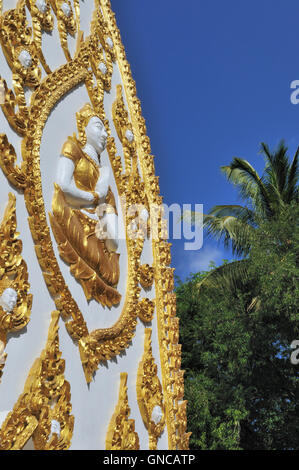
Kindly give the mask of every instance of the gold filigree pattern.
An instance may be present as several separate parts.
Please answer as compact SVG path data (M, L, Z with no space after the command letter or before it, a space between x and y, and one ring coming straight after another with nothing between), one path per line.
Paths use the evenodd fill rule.
M157 442L163 431L165 426L165 414L162 389L160 381L157 374L157 366L155 363L152 351L151 338L152 330L149 328L145 329L144 350L143 356L138 368L136 390L137 388L137 399L141 415L144 423L148 431L149 437L149 450L157 450Z
M64 52L65 56L68 61L71 61L71 56L68 48L68 44L67 35L75 36L75 34L78 29L78 24L77 26L78 19L78 4L75 12L77 15L75 18L70 0L49 0L50 2L58 22L58 29L60 37L61 46ZM64 11L63 8L68 9Z
M70 447L74 424L74 418L71 414L70 391L70 384L64 379L65 362L60 356L58 330L59 312L54 311L49 329L47 344L41 355L33 364L25 384L24 390L13 409L6 418L0 431L0 450L20 450L31 437L36 450L64 450ZM53 420L58 423L60 429L55 432L50 431Z
M42 30L49 32L53 31L54 19L51 13L49 4L46 4L46 8L45 11L41 11L36 5L36 0L26 0L26 4L31 14L32 21L33 39L36 45L37 53L40 61L46 73L51 73L51 70L46 61L42 49Z
M129 419L130 413L130 408L128 403L127 388L127 373L120 373L120 383L118 403L117 404L109 425L106 437L106 450L140 450L138 433L135 430L135 423L134 419Z
M151 322L154 316L155 304L154 302L147 298L143 298L138 304L137 309L140 320L146 323Z
M35 88L39 85L41 76L41 71L39 67L38 47L33 37L31 28L28 27L28 23L26 17L25 4L25 0L20 0L17 5L16 9L9 10L3 13L0 19L0 40L3 51L9 66L12 72L13 91L8 89L7 85L4 79L0 79L5 91L5 99L1 106L4 113L9 123L18 134L25 135L28 121L28 109L25 97L25 87ZM20 61L20 55L25 52L27 54L28 65L26 66Z
M148 289L152 287L154 279L154 269L153 267L148 265L149 264L144 264L139 267L140 284L141 284L143 288Z
M15 196L9 192L9 199L0 227L0 297L8 289L12 289L16 294L15 306L11 310L7 311L0 305L0 377L1 377L6 357L4 350L7 340L8 333L22 330L29 322L30 318L32 301L32 296L29 292L28 273L26 264L22 257L22 242L18 237L16 230L17 223L16 214Z

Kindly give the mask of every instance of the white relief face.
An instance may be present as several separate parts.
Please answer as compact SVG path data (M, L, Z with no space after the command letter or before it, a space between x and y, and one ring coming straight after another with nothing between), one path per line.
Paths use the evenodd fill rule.
M18 59L23 67L28 68L32 65L32 59L30 53L26 50L25 49L21 51Z
M107 68L106 66L102 61L99 65L99 70L105 75L107 72Z
M128 129L125 134L126 137L129 142L132 142L134 140L134 136L131 130Z
M157 405L157 406L154 407L152 412L151 419L156 425L160 422L163 416L163 413L161 407Z
M108 134L107 133L104 125L100 118L93 116L89 121L86 127L85 131L87 139L87 143L91 144L97 151L99 154L105 149L107 141Z
M36 0L36 6L40 12L44 14L47 10L47 4L46 0Z
M108 38L107 36L106 43L110 49L112 49L114 45L112 40L109 36Z
M70 17L71 13L71 9L68 3L64 2L61 6L61 10L62 10L66 17Z
M56 420L52 420L51 423L51 432L52 434L55 433L60 437L60 430L61 432L60 423Z
M5 311L7 312L11 312L14 308L16 306L17 300L17 293L14 289L10 288L6 288L8 289L5 289L0 298L0 303Z

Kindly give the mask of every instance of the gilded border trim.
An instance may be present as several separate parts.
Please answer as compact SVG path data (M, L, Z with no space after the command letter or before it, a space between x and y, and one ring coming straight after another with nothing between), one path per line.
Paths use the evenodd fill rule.
M178 321L176 317L176 306L175 295L172 291L174 286L173 281L173 270L168 267L170 263L170 244L165 241L161 233L165 229L162 218L159 222L160 240L153 241L154 275L156 294L157 321L161 366L163 391L165 400L166 416L168 435L169 449L188 449L190 433L186 433L186 403L183 399L184 393L183 373L180 369L181 365L181 349L178 343L179 336ZM149 200L149 204L162 204L162 199L159 193L158 178L155 174L154 164L149 139L146 133L145 121L142 114L140 101L137 97L136 87L121 39L120 33L115 20L115 15L112 10L110 0L96 0L102 9L104 17L112 34L117 60L122 78L132 124L133 132L136 139L137 152L140 160L143 177L145 184L145 191Z

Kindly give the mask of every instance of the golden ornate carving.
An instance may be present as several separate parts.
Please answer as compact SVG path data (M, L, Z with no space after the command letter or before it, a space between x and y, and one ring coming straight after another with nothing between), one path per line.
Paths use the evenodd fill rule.
M25 189L26 181L26 175L24 169L24 162L21 168L16 164L17 158L15 150L13 146L9 143L6 134L0 134L0 165L4 173L8 180L13 186L19 190L23 191Z
M186 419L187 413L186 409L187 405L187 401L184 401L177 405L176 414L175 427L177 431L176 438L176 442L178 447L182 450L189 450L189 439L192 433L190 432L186 432L187 426L187 417Z
M7 340L6 338L8 333L22 330L28 323L30 319L32 300L32 296L29 292L28 273L26 264L22 257L22 242L18 237L16 230L17 221L16 220L16 208L15 204L16 198L12 193L9 193L9 199L0 227L0 297L5 292L12 293L16 296L11 307L7 310L2 306L0 306L0 377L1 377L6 357L4 353L4 349Z
M25 97L25 87L34 88L40 84L41 71L39 67L39 62L37 45L32 36L32 30L28 26L25 9L25 0L19 0L16 9L9 10L3 13L0 19L0 39L3 51L9 66L12 71L12 81L14 91L8 89L7 85L4 79L0 79L5 91L5 99L1 106L4 113L10 125L21 135L25 135L28 121L28 109ZM26 63L20 59L21 54L26 54Z
M148 208L162 203L158 178L155 174L154 162L135 86L109 0L96 0L90 35L84 40L79 30L80 9L78 0L73 0L74 9L69 20L62 16L58 19L61 44L68 62L51 73L43 61L42 50L38 36L39 28L46 29L46 23L32 24L32 30L28 27L24 10L25 0L20 0L16 8L1 15L0 24L2 48L12 72L12 90L8 88L4 78L0 78L0 86L4 91L5 99L1 106L7 120L14 130L24 137L22 144L23 165L18 169L13 147L2 139L1 156L1 166L9 181L19 189L24 189L25 201L29 216L29 225L35 245L35 250L48 288L72 338L78 343L86 379L90 381L100 362L114 357L128 346L134 335L138 313L136 307L140 299L140 259L145 231L139 230L137 238L127 241L128 260L128 282L124 306L118 321L110 328L89 332L84 319L64 280L54 253L44 206L39 161L40 143L45 124L52 109L63 96L81 83L85 83L92 104L98 115L104 112L103 101L104 91L110 91L113 63L116 59L121 75L127 106L123 105L124 101L119 86L113 122L119 133L123 147L124 161L117 155L114 139L109 136L107 148L119 193L127 205L141 204ZM160 213L158 219L158 240L153 242L155 297L160 355L162 383L169 444L169 449L187 448L188 435L185 425L185 405L182 401L183 389L180 367L180 347L178 343L178 324L175 320L175 302L171 290L173 286L173 274L170 268L170 246L165 240L165 224ZM30 436L37 425L36 418L20 407L19 412L24 424L22 432L11 431L19 441L15 445L19 448L27 431ZM67 44L67 33L75 34L77 30L77 51L71 59ZM31 64L27 68L20 63L20 53L24 50L30 54ZM51 0L50 4L56 15L61 15L59 8L61 1ZM30 102L25 99L26 86L33 90ZM39 62L48 74L41 82ZM132 216L124 224L129 235ZM32 17L34 16L31 0L26 0ZM108 132L110 127L105 123Z
M47 344L41 355L34 363L30 371L23 391L12 411L7 416L0 431L0 450L20 450L31 436L36 450L64 450L69 448L71 441L74 423L74 418L71 414L70 391L70 384L64 379L65 362L61 357L59 346L58 330L59 312L54 311L49 329ZM54 419L59 425L59 432L52 432L50 426Z
M141 284L143 288L148 289L152 287L154 279L154 269L153 267L148 265L149 264L144 264L139 267L140 284Z
M120 373L120 383L118 403L112 416L108 429L106 437L106 450L139 450L139 437L135 430L135 423L134 419L129 419L130 413L130 408L128 403L127 388L127 373Z
M155 304L154 302L147 298L143 298L138 304L137 309L140 320L146 323L151 322L153 318L154 314Z
M96 330L89 333L83 316L71 295L61 273L54 254L44 208L39 167L39 154L40 142L44 125L52 108L63 95L79 83L87 79L90 74L87 68L92 52L93 39L89 38L81 46L76 58L48 76L42 83L32 98L30 118L30 131L23 143L23 157L26 161L27 175L27 186L25 192L26 205L29 213L29 223L32 235L35 242L38 259L42 268L44 277L50 292L54 296L56 306L60 311L67 322L66 326L73 339L79 342L79 349L87 382L92 381L92 376L101 361L110 359L126 348L134 335L137 314L136 309L136 304L140 290L138 286L138 274L136 270L136 263L140 256L142 249L143 239L127 240L129 266L126 298L122 312L117 322L111 328ZM139 201L143 196L143 190L133 183L138 181L138 170L135 164L132 177L125 180L118 186L120 195L124 195L129 200ZM112 169L118 171L117 161L113 152L115 148L111 137L107 145ZM97 113L101 113L99 109L95 108Z
M141 362L139 364L137 375L137 399L141 415L149 434L149 449L154 451L157 447L157 441L164 429L165 425L165 414L162 390L161 384L157 374L157 369L152 352L151 339L152 330L149 328L145 329L144 352Z
M75 12L77 15L75 18L70 0L49 0L50 2L58 22L58 27L60 38L61 46L64 52L65 56L68 61L71 61L71 56L68 47L67 35L75 36L75 34L78 29L77 21L79 20L78 15L78 4L77 2ZM63 11L64 5L68 10Z
M30 10L32 21L33 39L36 45L37 53L39 57L41 63L44 69L48 73L52 73L46 61L42 51L42 30L49 32L53 30L54 19L51 13L50 9L50 5L46 3L46 8L44 12L39 10L36 4L36 0L26 0L26 4Z
M112 114L114 123L119 139L123 146L124 158L126 170L126 174L130 174L132 168L132 164L131 162L132 158L136 159L136 144L132 130L132 126L129 120L128 112L126 110L122 94L122 86L118 84L117 89L117 98L113 104L112 109ZM126 135L128 132L131 137L131 142Z

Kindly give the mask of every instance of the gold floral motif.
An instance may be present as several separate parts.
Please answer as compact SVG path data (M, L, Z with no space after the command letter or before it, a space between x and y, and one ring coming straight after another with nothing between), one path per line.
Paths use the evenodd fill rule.
M33 39L36 45L37 53L39 57L41 63L46 73L51 73L51 70L46 61L42 51L42 30L49 32L53 30L54 20L53 16L50 10L50 5L48 4L45 12L41 12L36 5L36 0L26 0L26 4L31 14L32 21Z
M15 150L13 146L9 143L6 134L0 134L0 165L5 175L10 183L17 189L22 191L25 189L26 181L26 173L24 169L25 165L24 162L21 168L16 164L17 158Z
M148 328L145 329L144 352L143 356L138 368L136 389L137 387L137 399L141 415L144 423L148 431L149 437L149 450L157 450L157 441L164 429L165 425L165 414L162 389L160 381L157 374L157 369L152 352L151 339L152 330Z
M106 437L106 450L140 450L138 433L135 430L135 423L134 419L129 419L130 413L130 408L128 403L127 388L127 373L120 373L120 383L118 403L112 416L108 429Z
M149 264L144 264L139 267L140 284L141 284L143 288L148 289L152 287L154 279L154 269L153 267L148 265Z
M16 9L9 10L3 13L0 19L0 40L5 57L12 71L12 75L13 91L8 89L5 79L1 79L1 83L5 91L5 96L4 103L1 104L2 109L9 123L18 134L25 135L28 122L28 109L24 91L25 87L34 88L40 84L41 71L39 67L39 62L37 45L34 40L31 29L28 26L25 9L25 0L20 0L17 5ZM26 67L20 62L20 54L25 51L30 54L31 64Z
M35 39L32 34L32 29L28 27L28 23L26 17L25 4L25 0L19 0L16 8L4 12L1 18L1 24L0 37L2 48L8 63L13 73L13 79L18 80L21 86L36 87L40 81L41 72L38 66L37 49ZM19 59L19 56L23 49L31 54L32 63L27 67L23 66Z
M132 130L132 126L129 120L128 112L125 107L125 105L122 94L122 85L117 85L117 97L112 107L112 112L113 120L118 137L121 142L123 146L124 159L127 172L127 174L130 174L132 167L132 159L136 160L136 144ZM126 132L131 132L132 138L131 142L126 136Z
M151 322L153 318L154 314L155 304L154 302L147 298L143 298L138 304L137 309L140 320L146 323Z
M112 61L115 62L116 58L114 48L114 44L112 40L112 35L107 22L105 19L101 10L101 0L95 0L95 7L91 29L92 33L96 36L96 38L100 40L102 46L105 52L105 54L110 56Z
M54 311L49 329L47 344L41 355L34 363L30 371L23 391L12 411L7 416L0 431L0 450L20 450L31 436L36 450L64 450L70 447L74 424L74 418L71 414L70 391L70 384L64 379L65 362L60 356L58 331L59 312ZM51 432L51 424L54 420L59 424L60 432Z
M176 414L175 427L177 432L174 438L175 440L176 445L182 450L189 450L189 439L192 433L190 432L186 432L187 426L187 418L186 420L187 413L186 409L187 405L187 401L184 401L177 405Z
M71 56L68 47L67 35L75 36L75 34L78 29L76 19L78 22L78 17L75 19L70 0L49 0L50 2L58 22L58 29L60 37L61 46L64 52L65 56L68 61L71 61ZM69 15L65 14L62 8L63 5L67 5L69 9ZM78 5L74 12L78 14Z
M31 311L32 300L32 296L29 292L28 273L26 264L22 257L22 242L18 237L16 230L17 221L16 220L16 197L11 193L9 193L9 199L0 227L0 296L8 288L13 289L16 293L16 303L11 311L6 311L0 305L0 377L1 377L6 357L4 350L6 343L8 333L21 330L29 323Z

